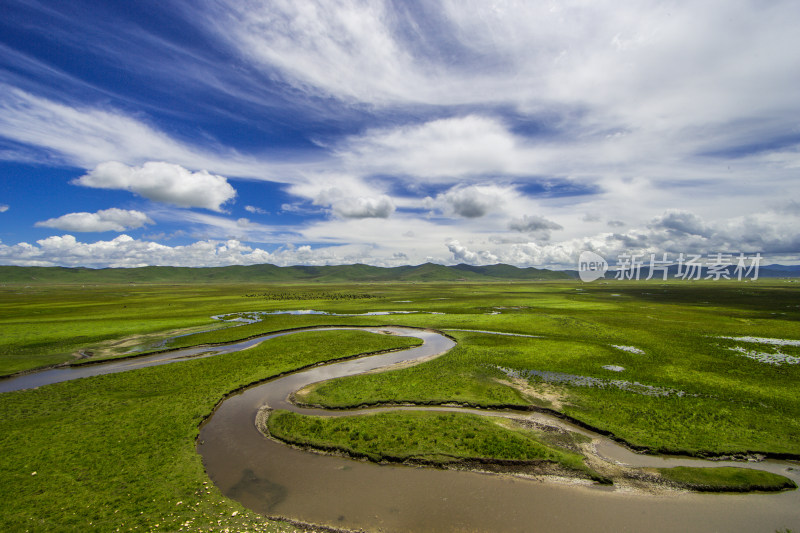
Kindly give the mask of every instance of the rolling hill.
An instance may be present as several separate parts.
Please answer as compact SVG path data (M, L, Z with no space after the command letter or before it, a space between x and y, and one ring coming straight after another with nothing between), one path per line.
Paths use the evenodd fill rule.
M115 268L93 269L88 268L0 266L0 283L53 283L74 284L97 283L236 283L259 282L319 282L323 283L397 281L419 282L460 281L520 281L572 279L567 273L535 268L520 268L503 264L484 266L475 266L463 264L448 266L430 263L420 265L385 268L360 264L324 266L294 266L280 267L269 264L201 268L154 266L134 268Z

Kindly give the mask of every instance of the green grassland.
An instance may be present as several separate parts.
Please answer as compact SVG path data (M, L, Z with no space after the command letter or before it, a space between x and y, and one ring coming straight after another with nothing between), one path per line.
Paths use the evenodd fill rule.
M718 491L723 490L729 492L774 491L796 488L796 484L785 477L768 472L744 468L728 467L704 468L680 467L656 469L662 477L682 487L689 488L696 491Z
M548 401L508 388L502 368L523 372L531 370L557 372L609 381L618 379L674 392L665 396L654 396L610 386L592 387L566 383L548 383L547 388L563 397L559 411L587 425L609 432L633 445L661 452L712 455L751 452L800 455L800 397L796 392L800 377L800 364L771 365L745 358L728 349L732 343L717 336L745 336L798 339L798 295L796 286L775 282L758 287L737 285L622 284L555 290L553 285L539 293L515 296L516 304L527 307L498 315L444 315L427 319L459 341L459 346L441 358L410 368L387 373L356 376L322 384L303 395L303 402L337 408L409 402L434 404L454 401L477 406L551 407ZM468 327L537 335L541 338L516 337L457 331ZM533 390L542 386L542 379L534 375L528 381ZM626 352L613 346L635 346L642 354ZM620 373L602 368L611 364L625 367ZM402 318L410 325L422 317L416 315ZM796 355L797 347L787 346L779 349Z
M173 333L185 333L186 329L202 330L226 328L232 325L210 318L216 314L278 309L300 308L309 302L326 306L368 296L364 292L345 287L265 287L261 285L150 285L7 285L0 288L0 375L66 362L76 362L75 353L81 351L93 353L95 360L126 355L134 348L144 351L160 349L155 342ZM202 342L223 342L269 331L312 325L348 322L338 319L291 317L279 315L254 328L229 330L216 336L208 334L170 343L170 347L193 345Z
M458 346L442 357L405 369L353 377L325 383L303 395L303 401L336 407L405 402L550 408L639 446L654 450L704 455L752 452L800 455L800 364L763 364L731 349L742 343L719 338L745 336L800 340L800 284L777 280L753 282L596 282L588 285L576 281L281 283L55 285L11 283L0 286L0 375L72 360L74 351L93 352L89 360L175 347L231 341L273 331L322 325L399 325L436 328L459 340ZM0 493L5 503L0 523L4 530L174 529L176 525L193 519L191 530L221 522L247 529L257 518L220 494L208 481L193 446L198 424L226 394L244 384L331 357L386 348L383 338L360 332L331 331L277 339L245 352L47 386L39 389L0 395ZM356 314L374 311L410 311L414 313L377 316L265 315L260 322L236 327L211 319L214 314L302 309ZM568 382L546 382L529 371L544 371L641 384L684 393L654 397L612 386L590 387ZM800 347L747 345L749 349L800 356ZM359 436L340 433L335 445L355 450ZM523 375L527 390L511 387L504 369ZM413 451L422 456L443 451L438 440ZM517 333L538 337L515 337L465 331L461 329ZM409 453L410 447L380 448L386 455ZM396 413L402 420L420 422L415 413ZM379 418L357 421L366 432ZM195 333L157 343L191 327ZM621 373L602 368L608 364L625 367ZM612 346L635 347L643 353L632 353ZM291 438L310 437L298 429Z
M108 531L155 530L176 531L182 527L187 531L214 530L279 531L280 525L262 526L264 521L226 498L209 482L194 446L199 424L226 394L252 382L323 360L414 344L415 339L378 335L357 331L330 331L277 338L241 352L146 369L60 383L37 389L2 394L0 401L0 529L4 531Z

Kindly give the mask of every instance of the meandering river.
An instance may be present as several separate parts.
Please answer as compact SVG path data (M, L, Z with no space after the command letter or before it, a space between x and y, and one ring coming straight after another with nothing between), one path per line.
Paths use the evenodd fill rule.
M515 477L417 467L380 465L298 450L264 437L255 426L256 413L264 406L310 414L338 415L344 412L297 408L286 400L289 394L313 382L346 376L442 354L456 343L437 332L397 327L351 328L421 338L425 343L420 347L315 367L260 384L224 400L200 430L197 447L211 480L227 495L259 513L348 529L421 532L464 531L683 531L770 532L787 528L800 529L800 491L747 495L674 493L666 495L627 493L611 487L545 483ZM50 383L241 350L282 334L302 334L303 330L275 334L219 347L194 348L98 365L47 370L0 381L0 392L40 386ZM644 456L630 451L603 437L597 447L604 457L634 466L750 466L779 473L800 482L800 464L774 460L753 464ZM549 419L548 423L569 426L561 420Z

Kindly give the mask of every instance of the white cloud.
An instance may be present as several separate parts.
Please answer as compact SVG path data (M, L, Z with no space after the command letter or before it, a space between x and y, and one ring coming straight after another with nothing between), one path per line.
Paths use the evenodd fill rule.
M88 105L68 105L34 95L0 82L0 135L14 141L46 150L49 163L67 164L89 169L108 161L119 161L131 165L139 165L149 161L166 161L190 168L203 168L228 175L260 179L291 180L294 172L284 165L262 159L245 156L232 149L222 149L212 142L210 147L194 146L173 138L147 122L141 117L133 117L113 108L95 107ZM26 160L34 161L44 156L38 154L25 156ZM9 153L6 158L15 159L14 153Z
M694 235L705 237L709 236L714 232L711 228L707 226L701 218L693 213L677 210L672 210L658 217L651 222L650 227L655 228L662 228L671 233L679 234Z
M168 246L144 240L138 240L123 234L111 240L89 243L79 242L73 235L53 236L37 241L35 245L23 242L12 246L0 244L0 264L27 266L48 266L129 267L137 267L151 265L197 267L260 264L267 263L283 266L298 264L317 265L361 263L370 257L371 246L329 246L312 249L309 245L297 247L289 245L271 252L249 246L235 239L199 241L185 246ZM389 259L385 264L402 264L402 258Z
M6 204L0 204L0 213L3 213L9 210L9 206Z
M167 159L185 159L191 154L192 150L142 122L114 111L87 107L73 107L35 96L12 87L2 86L0 101L0 134L14 140L57 151L64 155L66 161L88 168L107 160L138 161L143 157L157 157Z
M333 214L341 218L388 218L397 209L392 199L379 187L370 184L356 176L348 174L310 174L303 182L292 185L287 189L289 193L298 196L311 200L314 205L322 206L330 209ZM297 211L303 209L290 205L285 205L281 208L285 211Z
M391 199L386 195L382 195L378 197L367 197L345 198L336 201L332 204L333 212L337 215L343 218L388 218L395 211L395 207Z
M668 252L675 258L680 253L763 253L766 263L782 261L796 262L800 239L791 221L779 213L766 212L758 216L745 216L714 222L699 218L699 224L709 230L702 236L659 225L659 221L670 218L669 212L653 219L650 224L630 229L622 233L608 232L544 243L497 238L491 235L482 236L461 223L447 226L402 214L386 219L376 219L367 224L358 219L333 219L295 228L295 234L277 233L277 229L256 224L246 219L231 220L186 210L174 210L182 215L197 217L195 223L206 225L212 233L223 238L208 238L183 246L170 246L122 235L112 240L84 243L69 235L48 237L33 244L0 245L0 264L111 267L153 265L199 266L265 263L282 265L299 264L323 265L360 263L387 266L425 262L486 264L505 263L521 266L544 266L574 268L578 255L585 250L595 251L613 263L620 253L650 254ZM240 235L247 238L262 238L268 243L283 242L283 247L270 251L246 244L239 238L224 238L225 235ZM326 244L318 247L298 246L290 242L317 242Z
M495 118L475 115L469 115L403 126L370 130L346 140L337 148L339 156L348 167L360 172L405 174L431 180L452 180L457 177L480 176L489 173L515 173L527 171L534 157L507 128L504 124Z
M215 211L222 211L222 205L232 200L236 195L236 191L224 177L211 174L204 170L196 172L192 172L178 165L162 162L148 162L140 167L132 167L116 162L104 162L83 176L73 181L74 184L95 188L128 190L154 201L168 203L182 207L200 207Z
M514 219L509 223L509 229L521 232L532 232L544 230L559 230L564 228L557 223L537 215L524 215L523 217Z
M187 230L187 234L197 239L212 240L233 240L264 243L287 243L297 240L299 236L292 227L268 225L255 222L243 217L234 219L223 216L183 209L179 209L162 206L151 211L152 215L157 217L159 221L171 222L179 225Z
M467 218L478 218L500 209L506 204L508 198L514 195L514 188L491 185L471 185L466 187L460 186L454 187L443 193L438 194L435 199L428 199L427 204L430 208L438 207L443 210L446 214L459 216Z
M561 105L601 114L606 119L633 119L637 124L676 125L692 116L715 119L740 116L752 109L774 111L774 104L793 107L799 74L786 66L797 64L800 54L795 22L800 14L800 7L791 0L771 2L768 7L748 1L667 4L654 0L620 6L613 1L521 2L464 3L456 0L417 5L415 9L392 10L392 3L343 0L323 6L286 1L244 5L228 0L203 14L205 23L244 57L271 75L278 74L299 90L374 105L423 102L436 105L506 103L536 111Z
M112 208L92 213L84 212L72 213L35 223L35 227L47 227L76 232L98 232L113 231L120 232L132 229L137 229L145 225L155 223L144 212Z
M238 49L244 57L272 72L281 71L286 80L300 90L334 95L347 100L364 101L381 101L405 99L414 92L414 86L424 91L427 84L415 67L412 51L396 41L387 25L392 15L383 3L341 1L328 4L307 3L279 0L268 5L251 4L246 6L236 2L223 3L207 15L206 22L222 38Z
M574 266L581 251L589 250L600 254L613 264L621 253L641 254L645 259L652 253L658 254L667 253L675 260L680 253L700 254L705 257L709 254L724 253L731 254L760 252L767 258L788 258L794 263L797 259L797 252L800 248L800 237L793 224L780 214L767 212L756 216L739 216L715 222L709 222L694 214L686 212L669 212L653 219L646 227L634 228L622 233L608 232L546 244L532 242L503 244L490 246L490 241L471 246L463 245L457 241L447 243L455 261L472 261L479 263L501 262L521 266Z
M784 201L777 207L776 211L785 214L795 216L800 216L800 202L793 200L788 201Z
M254 214L265 214L268 212L267 211L261 208L255 206L247 205L243 208L247 211Z
M486 250L475 252L476 251L471 251L464 246L462 246L458 240L452 240L446 243L449 250L452 254L455 262L476 265L495 264L499 262L497 256Z
M12 142L0 149L0 158L70 164L91 170L109 160L142 167L153 161L165 161L188 173L174 181L190 186L201 168L215 185L210 195L161 183L150 187L132 178L105 182L158 201L221 211L234 195L223 175L269 180L289 184L283 190L296 196L282 209L301 215L328 213L331 217L288 228L264 227L245 219L182 217L200 237L285 243L289 232L301 242L333 242L355 247L346 255L380 262L404 252L410 260L457 257L485 261L492 257L523 265L536 260L555 262L588 245L612 253L620 249L743 247L786 250L797 244L790 224L766 211L777 199L799 198L797 129L800 43L796 29L800 2L777 0L766 6L741 0L667 4L654 0L622 6L608 1L462 3L448 0L399 8L400 3L341 0L321 6L281 0L259 5L222 1L192 9L192 20L205 24L244 58L241 71L287 82L294 89L281 95L302 119L347 121L351 137L319 139L312 160L304 157L279 165L265 155L245 156L182 124L173 129L200 139L196 145L165 133L153 118L90 102L77 104L47 99L6 85L0 86L0 134ZM231 72L202 57L205 82L240 98L256 83L234 86L220 74ZM535 229L528 212L564 226L558 242L541 243L555 228ZM589 192L582 195L559 194L557 183L571 183ZM792 201L782 206L784 218L800 212ZM249 100L275 104L267 90ZM435 211L428 219L418 213L426 207ZM179 64L176 78L189 73Z
M528 233L529 236L541 241L548 241L551 237L551 231L564 229L562 225L538 215L523 215L522 217L513 219L508 223L508 229L522 233Z

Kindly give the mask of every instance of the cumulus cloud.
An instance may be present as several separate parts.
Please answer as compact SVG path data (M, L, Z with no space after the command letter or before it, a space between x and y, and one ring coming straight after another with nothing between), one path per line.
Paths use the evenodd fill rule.
M333 212L337 215L344 218L388 218L395 210L395 206L391 199L386 195L382 195L378 197L367 197L345 198L337 200L332 203Z
M388 218L395 212L396 206L393 200L378 187L350 174L320 174L309 176L304 182L291 185L287 190L291 194L309 199L315 205L328 208L335 216L346 219L377 218ZM283 205L283 211L303 212L303 208L299 206Z
M394 127L373 129L347 139L337 146L337 152L345 165L361 172L374 173L387 172L422 177L426 180L436 179L445 181L454 177L479 176L489 173L505 173L524 172L535 157L525 147L520 145L520 139L509 131L506 125L496 118L476 115L468 115Z
M525 214L523 217L513 219L509 224L509 229L521 232L533 232L543 230L559 230L564 228L560 224L537 215L530 216Z
M193 172L178 165L162 162L148 162L140 167L133 167L120 163L111 161L102 163L88 173L72 182L78 185L95 188L127 190L154 201L167 203L182 207L200 207L215 211L222 211L222 205L232 200L236 195L236 191L224 177L211 174L204 170Z
M9 210L9 206L6 204L0 204L0 213L3 213Z
M169 246L149 241L136 239L124 234L111 240L88 243L79 241L72 235L54 236L39 240L34 245L24 242L12 246L0 244L0 264L27 266L85 266L99 268L139 267L151 265L196 267L261 264L268 263L283 266L299 264L314 265L347 264L363 262L370 257L371 246L331 246L316 248L307 245L299 246L287 245L271 252L249 246L235 239L221 240L204 240L182 246ZM402 257L387 260L385 264L397 264L402 262Z
M648 259L650 253L659 255L667 252L675 260L680 253L698 254L704 257L715 254L761 253L764 257L796 259L797 252L800 248L800 235L796 231L794 225L777 214L766 213L759 215L740 216L712 223L693 213L673 211L654 218L650 224L620 233L608 232L550 243L492 241L488 243L466 246L457 241L448 241L447 246L455 260L480 264L500 262L522 266L542 266L569 267L574 265L580 253L587 250L600 254L613 264L620 254L637 254Z
M473 265L498 264L498 257L490 252L485 250L477 251L471 251L457 240L451 240L446 243L448 249L452 254L454 260L458 263L464 263Z
M564 228L560 224L537 215L524 215L519 218L512 219L508 226L510 230L517 231L523 233L527 233L539 240L544 241L550 240L552 230L560 230Z
M254 214L265 214L268 212L267 211L261 208L255 206L247 205L243 208L247 211Z
M242 264L264 262L269 258L269 254L263 250L253 249L236 241L201 241L185 246L170 247L153 242L138 240L123 234L112 240L87 243L77 241L73 235L53 236L37 241L35 245L22 243L12 246L0 245L0 256L5 264L53 266L131 267L151 265L194 266L216 266L228 264Z
M120 232L132 229L138 229L145 225L154 223L145 213L134 210L126 210L115 208L101 210L94 213L82 212L72 213L35 223L35 227L47 227L76 232L98 232L113 231Z
M426 262L485 264L506 263L521 266L548 266L558 268L573 268L580 253L585 250L597 252L613 264L621 253L648 254L668 252L674 259L679 253L706 254L725 253L762 253L766 262L795 261L800 242L793 220L777 213L735 217L722 221L710 221L698 216L701 226L710 228L707 236L681 232L651 223L632 228L623 232L606 232L552 242L535 242L523 239L482 238L463 226L471 221L447 226L403 214L365 224L359 219L332 218L296 228L297 234L275 234L274 228L260 226L246 219L232 220L205 213L176 209L181 215L191 215L196 222L212 229L218 240L206 237L186 246L171 246L121 235L115 239L95 242L80 242L70 235L54 236L30 244L0 245L0 264L86 266L93 267L159 265L194 266L217 266L231 264L271 263L280 265L299 264L342 264L359 263L388 266ZM228 238L223 235L241 235L271 243L284 242L281 248L269 251L244 243L242 238ZM321 247L295 246L288 243L297 241L335 244ZM650 222L669 218L668 212Z
M438 194L435 199L431 198L426 199L427 207L440 209L447 214L460 216L466 218L478 218L500 209L506 202L509 196L513 195L513 188L493 185L471 185L469 186L456 186L443 193Z
M677 210L672 210L658 217L651 222L650 226L653 228L662 228L670 232L677 234L697 235L703 237L709 237L712 231L710 227L697 215L689 212Z

